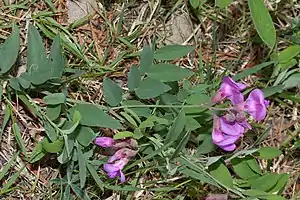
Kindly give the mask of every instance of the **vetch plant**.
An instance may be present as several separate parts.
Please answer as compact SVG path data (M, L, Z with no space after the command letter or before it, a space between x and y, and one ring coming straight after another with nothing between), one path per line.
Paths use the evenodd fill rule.
M214 143L221 148L226 151L233 151L236 147L235 142L244 135L246 129L251 129L251 127L247 120L247 113L249 113L255 120L260 121L264 119L267 113L267 106L269 105L269 101L264 99L264 95L262 91L258 89L251 91L246 101L244 101L244 95L240 92L245 89L246 85L236 82L229 77L225 76L222 81L221 87L220 88L212 99L213 103L217 103L225 99L229 99L233 106L221 117L214 115L214 118L212 138Z
M15 77L10 73L19 52L18 42L19 38L17 30L0 50L2 57L11 56L7 63L0 66L0 72L5 80L9 80L8 91L17 93L20 100L30 108L45 130L41 140L35 143L35 147L30 154L29 163L36 163L49 154L55 155L64 170L61 177L50 181L61 186L60 192L63 199L72 199L72 190L81 199L89 199L87 189L96 184L103 191L107 189L116 191L121 190L127 195L128 186L118 185L106 180L106 176L111 179L119 178L121 185L126 182L124 167L130 174L137 173L131 177L130 190L141 190L139 178L154 169L161 177L173 178L178 175L193 179L193 183L213 185L242 197L251 196L251 189L263 196L268 195L281 194L288 179L288 175L263 172L256 160L258 156L262 159L272 159L280 155L281 151L276 148L245 149L232 153L211 157L207 154L215 150L216 145L226 151L236 150L236 143L251 127L248 121L249 115L259 122L266 117L268 103L260 89L254 89L246 99L242 93L248 86L225 76L217 93L211 98L210 93L216 79L204 76L200 82L191 81L199 75L193 71L180 65L181 61L168 63L196 50L193 46L169 45L158 49L148 46L142 50L138 67L133 65L128 73L127 90L109 78L104 78L102 88L104 98L101 105L70 98L67 88L70 70L65 65L59 35L55 38L48 56L38 31L34 26L30 26L28 37L28 69L21 76ZM244 71L234 77L235 80L243 78L274 62L268 62ZM16 122L11 130L15 133L20 150L26 155L27 151L21 137L21 132ZM112 137L96 137L103 128L118 130L118 134ZM6 107L3 125L8 123L9 118L15 119L10 102ZM104 149L108 158L100 159L94 156L95 144ZM229 99L232 105L226 109L211 104L222 102ZM148 190L157 189L160 184L152 180L145 185ZM270 176L274 180L269 187L259 188L265 180L269 180ZM172 186L158 189L167 191L179 189ZM6 91L2 96L7 102L9 98ZM39 98L45 105L40 104L32 98ZM181 178L174 181L180 185ZM191 148L194 154L189 154ZM230 166L234 170L227 170ZM236 175L240 178L235 180Z

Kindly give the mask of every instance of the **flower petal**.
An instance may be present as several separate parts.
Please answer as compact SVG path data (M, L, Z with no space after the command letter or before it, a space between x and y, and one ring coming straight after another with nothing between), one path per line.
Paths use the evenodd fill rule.
M221 141L216 144L219 146L225 146L230 145L235 143L233 142L235 142L241 137L239 136L225 136L224 140Z
M213 128L219 130L220 128L220 117L216 115L213 115Z
M258 121L259 121L263 120L266 116L267 111L266 110L265 106L264 106L260 104L256 104L255 107L253 104L250 108L250 105L247 109L247 110L252 117L253 115L253 118Z
M238 122L240 125L247 129L251 130L252 128L250 124L245 120L246 121L242 121Z
M229 123L224 117L221 117L220 120L220 130L225 133L225 134L234 136L238 136L244 133L244 127L239 124L236 122Z
M226 95L222 93L222 90L218 90L214 96L212 98L212 102L215 103L222 101L226 96L224 96Z
M222 99L229 97L233 95L233 93L236 93L240 91L238 90L234 87L233 87L230 85L226 84L222 84L221 87L220 91Z
M264 103L267 108L270 104L270 101L268 100L264 100Z
M225 76L222 81L220 89L218 90L212 99L213 102L216 103L226 98L229 98L232 102L233 104L237 104L243 102L244 100L243 96L240 91L244 90L247 86L244 84L235 82L234 80L227 76Z
M224 137L221 131L214 129L212 135L213 144L214 143L216 144L222 141L223 139L224 141Z
M123 183L127 180L126 179L124 174L121 170L119 173L120 177L120 182Z
M107 173L107 176L112 179L117 177L118 175L118 171L114 171L116 172L111 172Z
M107 147L111 147L113 146L115 142L114 139L113 139L109 137L97 137L95 140L95 144L102 147L107 148Z
M242 93L238 91L232 91L231 95L228 96L228 99L230 99L233 105L238 105L243 103L244 101L244 97Z
M266 116L267 112L267 102L264 98L264 95L262 91L258 89L255 89L250 93L248 98L247 99L245 104L245 108L250 115L253 116L254 119L259 121L263 120Z
M235 144L229 144L231 145L221 146L220 147L220 148L226 151L231 151L235 150L236 146Z
M114 164L104 164L103 168L104 166L104 171L107 171L105 172L110 173L115 172L120 170L120 167L118 165Z
M113 154L115 155L113 155L108 159L108 163L112 163L120 159L125 157L125 154L123 153L123 149L121 149L117 151Z
M120 176L121 183L123 183L125 180L125 176L122 171L121 171L124 167L129 161L129 159L125 158L123 158L119 160L112 164L104 164L104 170L107 174L109 178L114 178L118 176Z
M255 101L253 102L259 103L263 103L264 105L264 96L263 92L259 89L253 89L255 90L251 91L249 95L247 100L246 99L246 103L247 105L247 101Z
M223 85L223 87L225 87L229 86L234 89L240 91L244 90L247 86L244 84L235 82L234 80L227 76L225 76L222 81L221 89Z
M129 158L122 158L114 163L116 164L114 165L118 166L118 167L121 171L129 161Z

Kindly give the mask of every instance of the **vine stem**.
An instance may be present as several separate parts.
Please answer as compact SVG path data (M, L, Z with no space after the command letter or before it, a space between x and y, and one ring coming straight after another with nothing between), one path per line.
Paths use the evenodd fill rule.
M84 102L84 103L80 101L72 99L67 99L68 102L75 103L91 104L96 106L102 109L109 110L116 110L130 108L203 108L213 110L218 110L227 111L232 109L231 107L227 108L218 108L203 104L193 105L126 105L114 107L109 107L101 105L98 105L90 103Z
M201 107L205 108L209 108L209 107L198 105L123 105L125 106L113 107L110 109L115 110L127 108L197 108Z

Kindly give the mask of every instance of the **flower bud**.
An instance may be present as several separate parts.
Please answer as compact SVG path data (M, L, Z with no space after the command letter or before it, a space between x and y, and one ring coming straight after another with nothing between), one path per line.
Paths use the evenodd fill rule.
M222 91L220 90L219 89L213 97L212 96L212 101L213 103L217 103L223 100L224 96L223 98Z
M138 148L138 144L137 141L131 138L130 139L120 140L116 141L114 145L113 146L114 149L129 148L136 149Z
M236 118L234 114L230 112L231 113L227 113L225 116L225 119L229 122L233 122L237 119Z
M128 148L122 148L115 152L115 154L109 158L108 163L111 163L117 161L115 160L119 160L123 158L127 158L129 159L133 157L137 154L137 151L132 150Z
M236 115L236 120L239 122L245 121L246 119L246 113L242 111L243 112L238 112Z
M106 148L112 147L115 143L115 140L109 137L97 137L94 142L96 145Z
M264 103L266 107L268 107L270 103L270 101L268 100L264 100Z
M138 148L138 144L136 140L131 138L126 141L128 143L129 147L134 148L132 149L137 149Z

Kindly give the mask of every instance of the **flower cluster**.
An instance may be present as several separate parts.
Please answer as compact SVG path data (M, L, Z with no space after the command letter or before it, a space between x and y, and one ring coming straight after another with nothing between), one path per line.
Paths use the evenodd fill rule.
M97 137L95 140L95 144L104 148L108 148L110 149L114 152L112 156L108 159L108 163L104 164L104 170L107 174L109 178L113 178L120 177L120 182L123 183L126 181L125 176L122 170L129 161L130 159L136 155L138 151L136 150L138 147L136 140L133 139L115 140L109 137Z
M248 87L244 84L236 82L229 77L224 77L222 81L220 89L216 93L212 100L215 104L225 99L229 99L233 106L227 113L220 117L214 114L212 139L214 143L222 149L226 151L233 151L236 147L235 142L241 137L242 137L246 129L251 129L250 125L247 121L247 113L251 115L254 119L259 121L263 120L266 116L267 112L267 106L269 105L269 101L265 100L263 92L259 89L255 89L251 91L246 101L241 91Z

